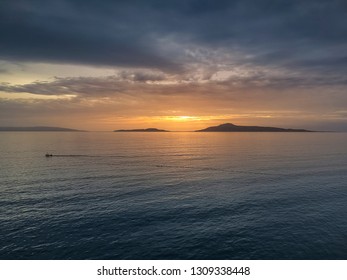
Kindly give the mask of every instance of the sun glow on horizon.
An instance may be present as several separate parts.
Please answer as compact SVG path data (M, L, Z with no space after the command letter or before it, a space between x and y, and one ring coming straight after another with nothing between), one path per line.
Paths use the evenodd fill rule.
M188 115L190 114L182 115L166 115L140 116L126 116L128 115L120 116L105 116L102 118L92 120L96 121L95 126L101 123L105 124L102 128L111 130L118 129L144 129L152 127L160 129L164 129L174 131L191 131L205 128L209 126L218 125L222 123L231 122L236 122L239 124L246 124L241 121L243 116L242 114L214 115Z
M178 122L187 121L195 121L206 120L210 120L210 118L209 117L205 117L193 116L184 115L182 116L166 116L161 118L161 119L171 121L180 121Z

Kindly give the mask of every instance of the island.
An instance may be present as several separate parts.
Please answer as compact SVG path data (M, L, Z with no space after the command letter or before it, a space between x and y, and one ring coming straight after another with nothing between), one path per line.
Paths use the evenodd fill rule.
M114 130L114 132L168 132L170 131L154 128L148 128L144 129L134 129L124 130L126 129L118 130Z
M35 127L0 127L0 132L11 132L9 131L18 132L85 132L82 130L73 129L67 128L57 127L37 126L33 126Z
M289 129L273 127L253 126L241 126L235 125L231 123L227 123L216 126L212 126L201 130L196 130L196 132L314 132L309 130L301 129Z

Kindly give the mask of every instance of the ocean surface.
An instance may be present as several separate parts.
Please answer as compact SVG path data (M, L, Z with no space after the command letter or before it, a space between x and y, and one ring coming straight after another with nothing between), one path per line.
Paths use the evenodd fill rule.
M347 259L347 133L196 133L192 132L162 133L50 132L0 132L0 259L280 259ZM47 151L55 156L45 158Z

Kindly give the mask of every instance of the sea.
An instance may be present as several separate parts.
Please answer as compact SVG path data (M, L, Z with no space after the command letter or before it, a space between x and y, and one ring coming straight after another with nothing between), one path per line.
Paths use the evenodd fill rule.
M276 133L244 132L240 133L206 132L122 132L0 132L0 259L21 260L33 259L38 260L60 260L111 259L117 260L218 259L262 260L347 259L347 133ZM54 155L46 158L45 153Z

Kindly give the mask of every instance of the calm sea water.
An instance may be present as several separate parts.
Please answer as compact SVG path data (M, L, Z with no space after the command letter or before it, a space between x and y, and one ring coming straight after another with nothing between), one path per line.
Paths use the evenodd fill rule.
M0 259L347 259L347 134L341 133L99 133L1 132L0 140ZM45 157L46 152L60 156Z

